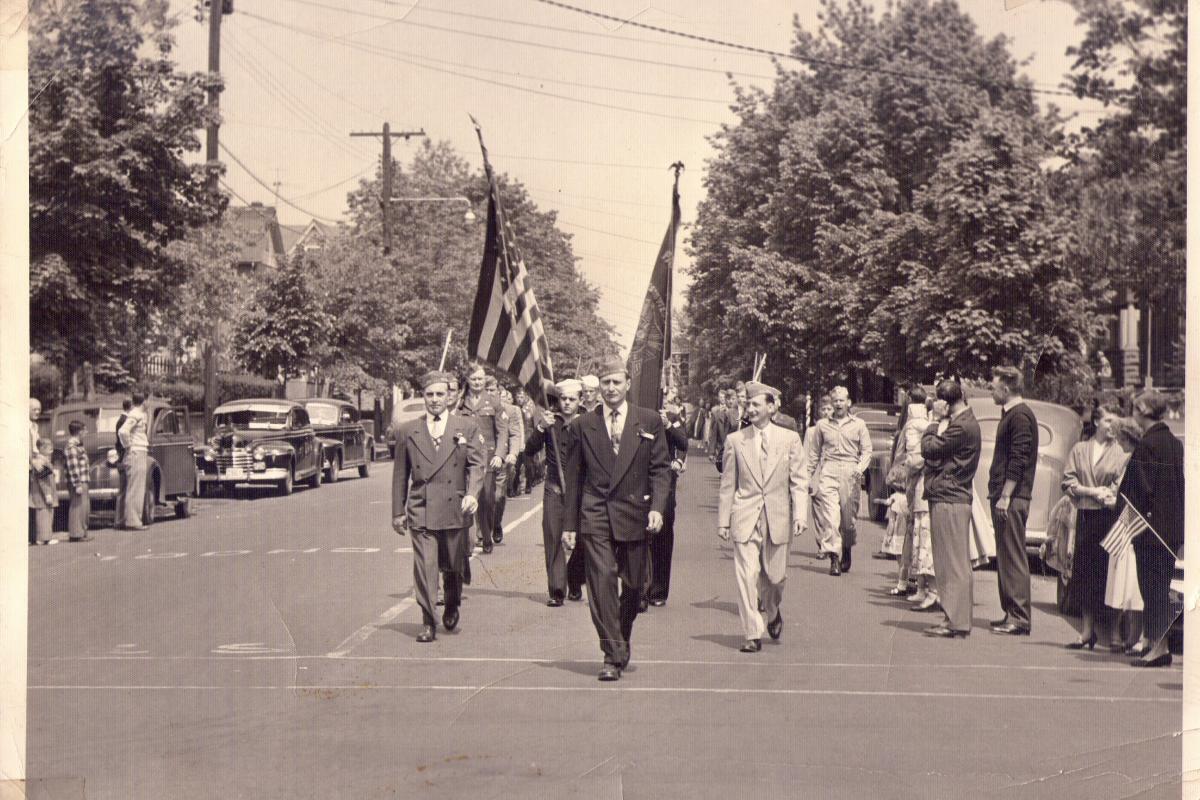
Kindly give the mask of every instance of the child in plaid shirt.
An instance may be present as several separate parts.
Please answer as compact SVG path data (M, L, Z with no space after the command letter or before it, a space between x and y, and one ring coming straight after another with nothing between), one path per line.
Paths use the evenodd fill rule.
M54 470L51 464L53 449L51 440L39 437L36 444L38 454L31 459L29 474L29 507L35 535L35 543L39 545L52 545L58 543L53 537L53 525L54 509L58 504Z
M89 479L90 466L87 453L79 438L85 427L82 421L76 420L69 423L68 429L70 436L65 448L69 495L68 526L70 542L85 542L94 538L88 533L90 510Z

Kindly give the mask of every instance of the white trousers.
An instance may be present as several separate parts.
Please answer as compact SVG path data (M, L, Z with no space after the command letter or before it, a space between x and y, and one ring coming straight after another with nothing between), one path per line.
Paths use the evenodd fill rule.
M738 609L744 633L746 639L762 639L766 628L765 620L773 622L781 604L790 542L778 545L771 542L768 535L764 509L749 540L742 542L734 542L735 571L738 585ZM757 607L761 597L764 611L760 612Z

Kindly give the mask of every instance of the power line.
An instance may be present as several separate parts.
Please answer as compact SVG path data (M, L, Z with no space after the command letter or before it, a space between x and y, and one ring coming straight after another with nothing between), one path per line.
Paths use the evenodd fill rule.
M440 26L365 12L344 7L330 5L310 0L288 0L288 2L370 18L382 20L398 24L430 30L516 44L531 47L591 56L661 67L668 67L724 75L734 75L742 77L774 80L776 76L757 73L750 73L649 59L638 58L539 42Z
M684 32L622 18L552 0L534 0L540 3L590 17L611 21L662 34L716 45L745 52L798 61L805 64L888 75L908 80L952 83L986 89L993 88L1024 90L1039 94L1075 97L1073 92L1055 89L1040 89L1033 86L1023 86L1013 83L996 83L981 79L961 78L930 73L915 73L889 68L848 63L757 47Z
M531 94L558 99L580 104L659 118L717 126L722 125L721 121L675 115L634 108L539 90L489 79L390 55L385 51L372 53L371 46L360 42L349 42L248 12L243 10L240 15L318 39L335 43L360 51L369 53L432 71ZM291 2L306 2L306 0L291 0Z
M545 157L504 154L497 153L491 157L496 158L507 158L515 160L521 160L603 167L610 168L619 168L661 171L664 167L657 165L596 162Z
M221 141L218 146L255 181L270 192L274 192L273 188L260 178L239 158ZM278 195L278 199L285 204L298 211L315 219L336 225L341 224L338 220L316 214L297 205L290 200Z
M344 179L321 189L316 190L297 196L295 200L302 200L328 192L358 178L375 169L375 165L373 164Z
M613 237L646 244L657 245L662 243L638 238L573 223L560 219L559 218L558 223L566 226Z

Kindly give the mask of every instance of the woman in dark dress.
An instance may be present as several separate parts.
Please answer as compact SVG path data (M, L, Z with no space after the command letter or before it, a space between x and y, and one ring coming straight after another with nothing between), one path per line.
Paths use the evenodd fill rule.
M1067 645L1069 649L1094 648L1097 638L1096 623L1105 612L1105 593L1108 571L1108 553L1099 545L1117 518L1115 494L1130 455L1118 444L1114 432L1114 425L1120 416L1120 410L1114 406L1105 406L1098 410L1094 437L1075 445L1068 458L1062 481L1062 487L1077 510L1075 541L1071 577L1071 591L1077 593L1082 611L1082 626L1080 639Z
M1182 444L1162 421L1168 409L1166 397L1151 389L1138 396L1134 404L1134 417L1144 432L1131 457L1120 487L1120 496L1139 513L1151 528L1133 538L1133 550L1136 557L1138 581L1144 604L1143 618L1144 636L1151 646L1130 665L1140 667L1157 667L1170 665L1172 659L1168 647L1167 634L1173 621L1170 612L1169 591L1176 558L1184 539L1184 477Z

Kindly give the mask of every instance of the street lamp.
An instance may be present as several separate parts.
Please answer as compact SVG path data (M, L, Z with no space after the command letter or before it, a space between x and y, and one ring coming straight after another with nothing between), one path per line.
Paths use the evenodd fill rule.
M461 202L467 204L467 210L464 215L463 220L469 222L474 222L477 218L472 209L472 205L470 200L464 196L442 197L394 197L390 199L394 202L425 203L442 202Z

